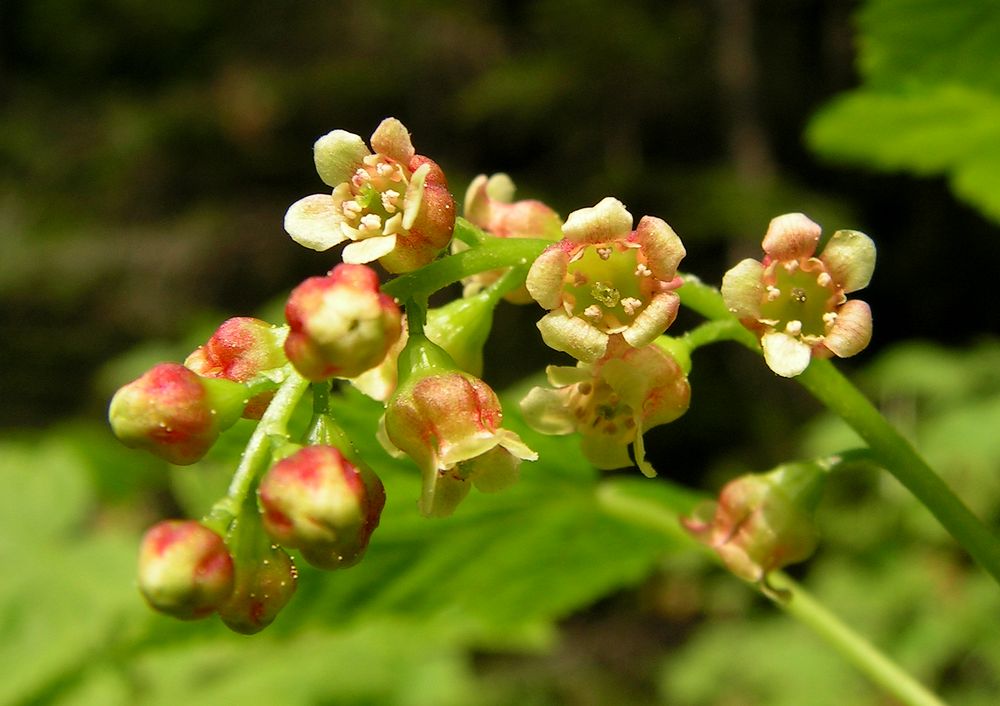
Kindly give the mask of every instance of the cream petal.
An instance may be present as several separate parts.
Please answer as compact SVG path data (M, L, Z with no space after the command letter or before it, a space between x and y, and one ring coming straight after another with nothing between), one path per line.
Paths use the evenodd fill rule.
M386 236L377 236L353 242L347 245L342 252L342 259L344 263L353 264L365 264L376 260L392 251L396 244L396 235L388 235Z
M869 284L876 263L876 249L873 240L862 232L851 230L839 230L833 234L823 250L820 258L836 283L842 287L845 294L864 288Z
M633 462L628 453L628 444L609 443L602 435L590 435L584 434L581 439L581 448L586 458L597 468L603 470L610 470L632 466Z
M824 340L824 345L836 355L843 358L852 356L860 352L867 347L872 335L872 316L870 306L864 301L852 299L844 303L837 311L837 317L832 328Z
M650 343L665 331L675 319L680 305L680 300L677 294L670 292L662 292L655 295L650 302L639 314L628 328L622 332L622 336L632 347L639 348Z
M685 255L686 251L680 238L668 224L661 219L650 216L645 216L639 221L636 231L642 254L646 257L649 269L657 279L670 282L676 275L677 267Z
M593 207L580 209L569 214L562 228L563 235L570 240L579 243L599 243L612 241L628 235L632 227L632 216L620 201L612 197L606 197Z
M532 264L526 277L525 285L532 298L543 308L552 310L558 308L562 302L562 292L563 282L566 275L570 256L559 246L550 246L540 254Z
M500 445L486 454L463 465L463 471L467 472L473 484L479 492L490 493L499 492L515 484L519 477L519 470L521 459L511 453Z
M808 345L782 332L772 332L764 335L761 341L766 364L775 373L784 377L794 377L802 373L808 366L811 359L811 350Z
M656 469L646 460L642 426L641 423L637 423L636 436L633 446L633 451L635 459L635 464L644 475L649 478L654 478L657 474Z
M371 146L378 153L388 157L408 166L415 153L409 132L406 128L398 119L390 117L382 121L371 136Z
M560 366L550 365L546 367L546 372L549 383L556 387L564 387L578 383L585 382L593 378L594 374L591 365L580 363L575 366Z
M425 181L430 169L430 165L424 162L413 174L407 187L406 193L404 197L404 207L402 223L402 227L406 230L412 228L421 206L423 198Z
M341 227L344 222L343 216L330 195L318 194L305 197L294 203L287 211L284 220L284 228L294 241L305 247L318 251L324 251L346 240Z
M488 177L484 174L480 174L472 180L467 188L463 204L463 213L466 219L481 228L485 228L489 221L490 201L487 191ZM456 240L452 243L461 243L462 241Z
M506 173L497 173L491 175L486 185L486 192L489 197L494 200L505 203L512 203L516 188L511 178Z
M763 282L764 267L761 262L751 259L745 259L726 272L722 279L721 292L724 301L729 311L739 318L749 318L756 319L760 317L760 305L765 289Z
M446 517L451 515L459 504L469 493L472 483L469 479L463 478L454 473L435 469L424 469L422 494L419 503L420 512L427 517Z
M808 257L813 254L820 237L821 231L820 226L801 213L791 213L772 218L762 244L764 251L774 259L783 260L797 259L801 257Z
M314 145L314 159L317 171L321 179L331 187L350 180L362 161L370 152L360 136L343 130L335 130L319 138Z
M520 460L535 461L539 458L538 453L529 447L523 441L516 433L507 429L501 429L496 433L499 440L499 445L508 451L508 452Z
M566 396L558 391L549 388L535 387L520 401L520 408L525 421L531 428L540 433L550 435L565 435L576 431L575 421L566 403Z
M537 324L539 330L545 343L553 349L567 353L584 362L593 362L603 356L607 348L609 336L595 328L580 318L567 315L564 311L554 311L543 317Z

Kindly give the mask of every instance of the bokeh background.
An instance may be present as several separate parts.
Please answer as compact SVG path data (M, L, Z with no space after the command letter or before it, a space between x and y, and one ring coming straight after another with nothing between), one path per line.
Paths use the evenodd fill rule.
M418 150L442 164L458 199L476 173L508 172L524 197L544 199L563 215L614 194L636 215L660 215L681 235L689 253L682 266L713 284L738 259L755 253L771 216L801 210L830 230L849 227L870 233L880 249L875 279L864 295L875 311L875 336L869 351L844 365L991 521L998 516L1000 354L996 342L997 184L1000 20L990 2L762 0L567 0L397 1L7 0L0 5L0 406L3 474L33 473L15 483L38 507L12 494L7 519L63 512L68 518L45 526L63 542L111 541L115 580L127 585L134 537L151 519L199 505L174 471L115 447L101 421L113 390L156 359L180 359L225 317L273 311L299 279L328 270L336 256L301 250L281 230L288 204L321 188L310 157L313 139L336 127L367 136L384 116L397 116L409 127ZM697 561L667 552L533 616L531 626L486 634L460 630L432 610L434 630L400 609L393 629L441 649L436 660L417 648L385 656L384 615L354 623L345 647L335 620L313 608L323 592L309 588L283 636L297 656L313 653L303 634L348 662L358 650L379 667L345 687L317 665L291 703L626 703L715 704L888 703L872 688L823 651L737 583ZM860 471L831 491L825 510L826 554L803 572L922 677L963 703L995 703L1000 648L975 617L998 607L995 593L902 491L870 471ZM14 655L42 649L52 634L66 656L31 672L7 692L12 702L149 702L237 693L251 701L269 691L238 690L239 670L218 665L268 659L271 642L230 641L217 630L156 622L128 640L111 637L138 621L131 585L108 602L95 662L88 636L73 631L72 596L34 590L58 580L43 566L18 583L9 577L32 553L17 554L8 540L0 639ZM692 376L695 403L686 418L648 437L657 467L687 487L710 490L739 472L855 443L791 382L779 381L750 353L723 346L699 352ZM486 358L486 378L506 388L552 361L533 327L538 309L501 309ZM821 673L839 678L831 697L800 694ZM94 564L68 563L61 580L71 593ZM39 623L25 617L50 601L67 605ZM157 638L174 647L166 657L148 648ZM540 587L540 577L508 576Z

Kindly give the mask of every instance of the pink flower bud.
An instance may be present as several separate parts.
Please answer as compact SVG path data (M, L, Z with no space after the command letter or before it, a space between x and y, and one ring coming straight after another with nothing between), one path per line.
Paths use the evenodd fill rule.
M138 575L139 588L147 601L155 610L186 620L202 618L212 613L229 597L233 589L233 563L221 536L195 521L170 520L161 522L150 528L143 537L139 558Z
M791 463L764 474L748 474L735 479L723 488L717 503L708 503L697 509L694 517L684 519L683 524L696 538L716 551L730 571L748 581L763 582L769 572L806 559L815 551L818 540L813 514L821 496L826 477L825 468L817 463Z
M309 446L278 462L265 474L258 488L263 511L263 524L269 535L280 544L301 549L305 558L319 568L335 568L352 565L360 559L378 523L385 501L384 487L378 477L367 467L350 463L339 450L331 446Z
M327 276L308 278L292 292L285 311L290 328L285 344L286 355L298 371L309 380L320 381L333 377L354 377L380 364L401 333L401 312L391 297L380 292L378 277L374 270L363 265L337 265Z
M843 230L834 233L821 253L816 254L821 228L799 212L776 217L772 220L763 241L764 261L745 259L729 270L723 278L721 292L728 308L749 328L759 334L766 364L778 375L791 378L803 372L813 357L849 357L862 351L869 343L872 333L872 314L867 304L859 300L847 300L846 295L868 285L873 272L876 256L875 244L869 237L857 231Z
M387 404L384 420L385 442L410 456L423 472L423 489L420 505L422 513L428 516L446 516L451 514L473 484L485 491L498 490L516 480L520 460L536 460L537 454L527 447L515 432L502 428L502 410L497 396L485 382L458 369L447 353L420 334L412 335L400 358L401 383Z
M184 366L176 363L160 363L132 382L119 389L110 403L109 420L115 434L126 446L145 449L174 464L185 465L198 461L214 443L220 433L232 425L240 416L247 402L247 391L243 385L224 379L203 378Z
M205 344L192 352L184 362L185 366L204 377L223 378L237 382L246 383L268 371L282 367L287 361L282 346L286 331L267 322L250 317L233 317L222 323ZM259 419L273 396L273 390L253 396L242 413L245 418Z
M218 609L219 616L230 629L243 634L253 634L267 627L295 593L297 578L297 570L290 556L280 547L272 546L261 555L247 561L236 561L234 586L231 595Z

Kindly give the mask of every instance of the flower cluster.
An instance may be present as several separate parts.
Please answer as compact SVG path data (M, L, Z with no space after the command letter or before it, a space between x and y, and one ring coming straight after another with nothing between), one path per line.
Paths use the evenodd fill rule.
M290 292L282 326L246 316L228 319L182 363L162 362L117 391L108 407L111 427L121 441L179 465L196 464L240 417L257 423L226 493L201 520L162 520L145 533L139 556L139 589L153 608L186 621L216 614L233 630L252 634L271 623L296 590L295 556L322 570L343 569L357 564L367 551L387 501L382 480L332 415L337 386L351 384L385 406L376 437L388 453L410 459L421 476L417 510L427 517L451 516L473 487L490 494L517 482L522 463L539 457L505 422L500 398L483 378L483 353L499 302L536 303L544 310L537 326L546 345L575 359L575 365L548 365L548 386L533 387L519 404L528 426L542 434L579 434L583 456L598 470L636 466L648 477L656 474L645 453L643 433L683 416L692 400L688 375L696 336L665 336L677 314L684 281L677 272L686 248L669 224L653 215L634 220L622 202L610 197L561 217L537 199L514 200L514 185L506 175L476 176L467 190L458 242L454 201L440 166L415 151L408 131L396 118L386 118L366 143L355 134L336 129L315 142L315 169L333 192L308 196L289 207L283 225L295 241L318 252L346 242L341 258L325 275L307 278ZM764 239L764 261L745 260L725 274L721 292L729 309L760 337L766 363L779 375L798 375L815 355L854 355L871 336L871 310L845 295L867 285L874 265L874 244L860 232L838 230L819 251L820 227L799 213L774 218ZM817 542L810 519L821 474L807 464L790 464L768 474L739 478L684 525L740 576L763 584L768 572L809 555ZM428 310L428 296L456 280L464 284L463 297ZM397 278L383 287L372 261ZM432 264L450 245L455 258Z

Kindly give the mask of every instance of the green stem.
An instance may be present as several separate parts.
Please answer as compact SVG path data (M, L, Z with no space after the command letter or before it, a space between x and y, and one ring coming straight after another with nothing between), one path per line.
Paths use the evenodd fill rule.
M436 291L474 273L507 267L530 264L552 242L544 240L513 238L492 238L487 242L474 248L457 253L436 261L418 270L397 277L382 286L382 291L402 301L413 298L425 298Z
M869 445L877 461L908 489L936 518L963 548L1000 583L1000 544L996 535L982 523L929 466L902 435L891 426L864 395L827 360L813 359L806 370L795 379L855 430ZM685 284L678 290L682 303L712 321L735 322L735 318L727 309L718 290L703 284L696 277L684 276ZM752 350L760 352L759 342L751 332L746 331L746 335L732 338Z
M962 546L1000 583L1000 544L996 535L981 522L941 479L907 441L890 425L869 400L838 371L829 360L815 359L797 380L821 402L845 421L868 443L877 461L893 474L917 499L921 501Z
M227 494L215 504L204 521L206 525L223 533L227 532L230 522L238 516L255 480L265 469L270 460L273 442L288 440L287 425L300 399L310 384L289 366L287 377L279 388L250 438L231 481Z
M907 706L944 706L942 701L863 637L818 602L802 587L780 572L774 572L768 576L769 585L783 598L773 601L788 614L810 629L849 662ZM718 556L683 530L676 514L665 507L663 503L629 492L619 484L607 482L598 486L597 495L598 503L608 514L635 525L661 533L671 539L684 542L702 551L717 562ZM686 512L697 502L685 496L678 504L687 506Z

